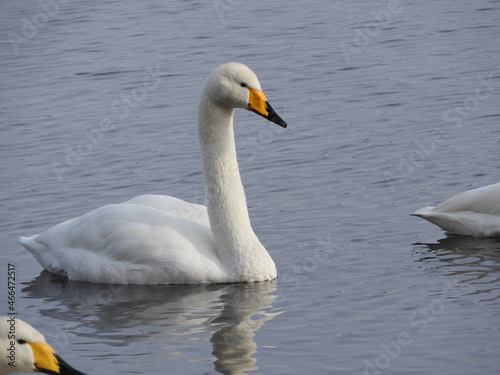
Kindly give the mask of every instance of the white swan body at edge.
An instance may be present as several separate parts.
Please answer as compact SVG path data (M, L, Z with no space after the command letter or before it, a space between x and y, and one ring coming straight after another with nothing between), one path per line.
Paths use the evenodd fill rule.
M411 215L420 217L440 227L447 232L453 234L469 235L479 237L500 237L500 183L496 183L463 192L452 197L446 200L435 207L426 206L416 211Z

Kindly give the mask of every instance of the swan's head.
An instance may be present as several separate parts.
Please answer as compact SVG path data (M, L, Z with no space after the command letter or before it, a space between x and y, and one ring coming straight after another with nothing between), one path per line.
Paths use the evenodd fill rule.
M245 65L240 63L230 62L217 67L210 75L205 86L204 95L217 105L228 109L241 108L252 111L277 124L283 127L287 126L286 122L277 114L268 102L266 97L262 90L258 79L254 72Z
M6 317L2 316L0 319L0 346L2 353L0 360L0 374L16 373L20 372L27 373L39 373L67 375L85 375L70 366L56 354L53 348L47 344L43 335L28 324L16 318Z

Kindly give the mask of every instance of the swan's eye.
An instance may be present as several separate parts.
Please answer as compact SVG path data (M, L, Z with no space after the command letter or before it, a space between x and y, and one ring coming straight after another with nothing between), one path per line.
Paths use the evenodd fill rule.
M247 84L243 82L239 85L241 85L241 87L247 87Z
M23 339L19 339L16 341L20 344L24 344L27 342Z

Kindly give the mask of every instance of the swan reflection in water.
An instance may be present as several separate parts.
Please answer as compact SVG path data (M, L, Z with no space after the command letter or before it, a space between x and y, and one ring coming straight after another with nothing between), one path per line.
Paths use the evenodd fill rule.
M452 254L454 255L453 259L457 259L457 257L491 257L494 259L499 260L500 252L500 238L477 237L458 235L448 235L445 237L440 239L434 243L425 243L421 242L413 244L416 246L425 246L429 251L436 252L437 255L445 255Z
M500 238L495 238L477 237L457 235L449 235L433 243L415 243L414 246L418 246L414 250L417 262L425 263L427 267L444 271L442 274L450 278L454 284L459 285L466 289L459 294L475 295L489 293L495 289L500 290Z
M23 291L28 298L44 299L40 314L67 323L67 331L86 342L95 342L100 349L96 356L103 357L103 348L107 350L104 359L99 360L99 365L111 358L123 356L123 347L136 343L145 344L140 350L143 360L141 367L141 356L135 355L128 367L137 366L135 370L139 371L153 361L166 361L186 355L191 345L210 336L211 347L203 356L202 361L209 357L210 352L214 357L213 362L215 370L223 374L242 374L259 369L253 356L258 349L253 336L265 323L281 313L272 307L275 297L276 281L215 285L115 285L86 283L69 280L43 271L40 276L27 284ZM144 354L144 346L152 352ZM115 352L114 347L122 348ZM127 359L119 358L122 363ZM71 341L79 341L73 337Z

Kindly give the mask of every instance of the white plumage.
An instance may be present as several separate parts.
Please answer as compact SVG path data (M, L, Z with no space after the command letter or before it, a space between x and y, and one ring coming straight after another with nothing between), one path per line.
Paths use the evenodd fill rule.
M120 204L104 206L82 216L62 223L40 234L20 239L20 243L28 249L45 269L54 273L65 275L71 279L98 283L149 284L208 283L263 281L276 278L276 268L274 262L253 231L251 226L243 187L237 163L233 129L233 117L234 107L248 109L284 127L286 123L275 113L262 92L257 76L245 65L237 63L227 63L217 68L210 75L200 98L198 131L203 164L208 207L189 203L169 196L143 195Z
M500 237L500 183L494 184L470 190L456 195L443 202L435 207L423 207L411 215L420 217L440 227L449 233L454 234L469 235L479 237Z
M43 335L31 326L18 318L12 317L0 316L0 375L12 373L40 373L67 375L85 375L70 366L56 354L52 347L47 344Z

